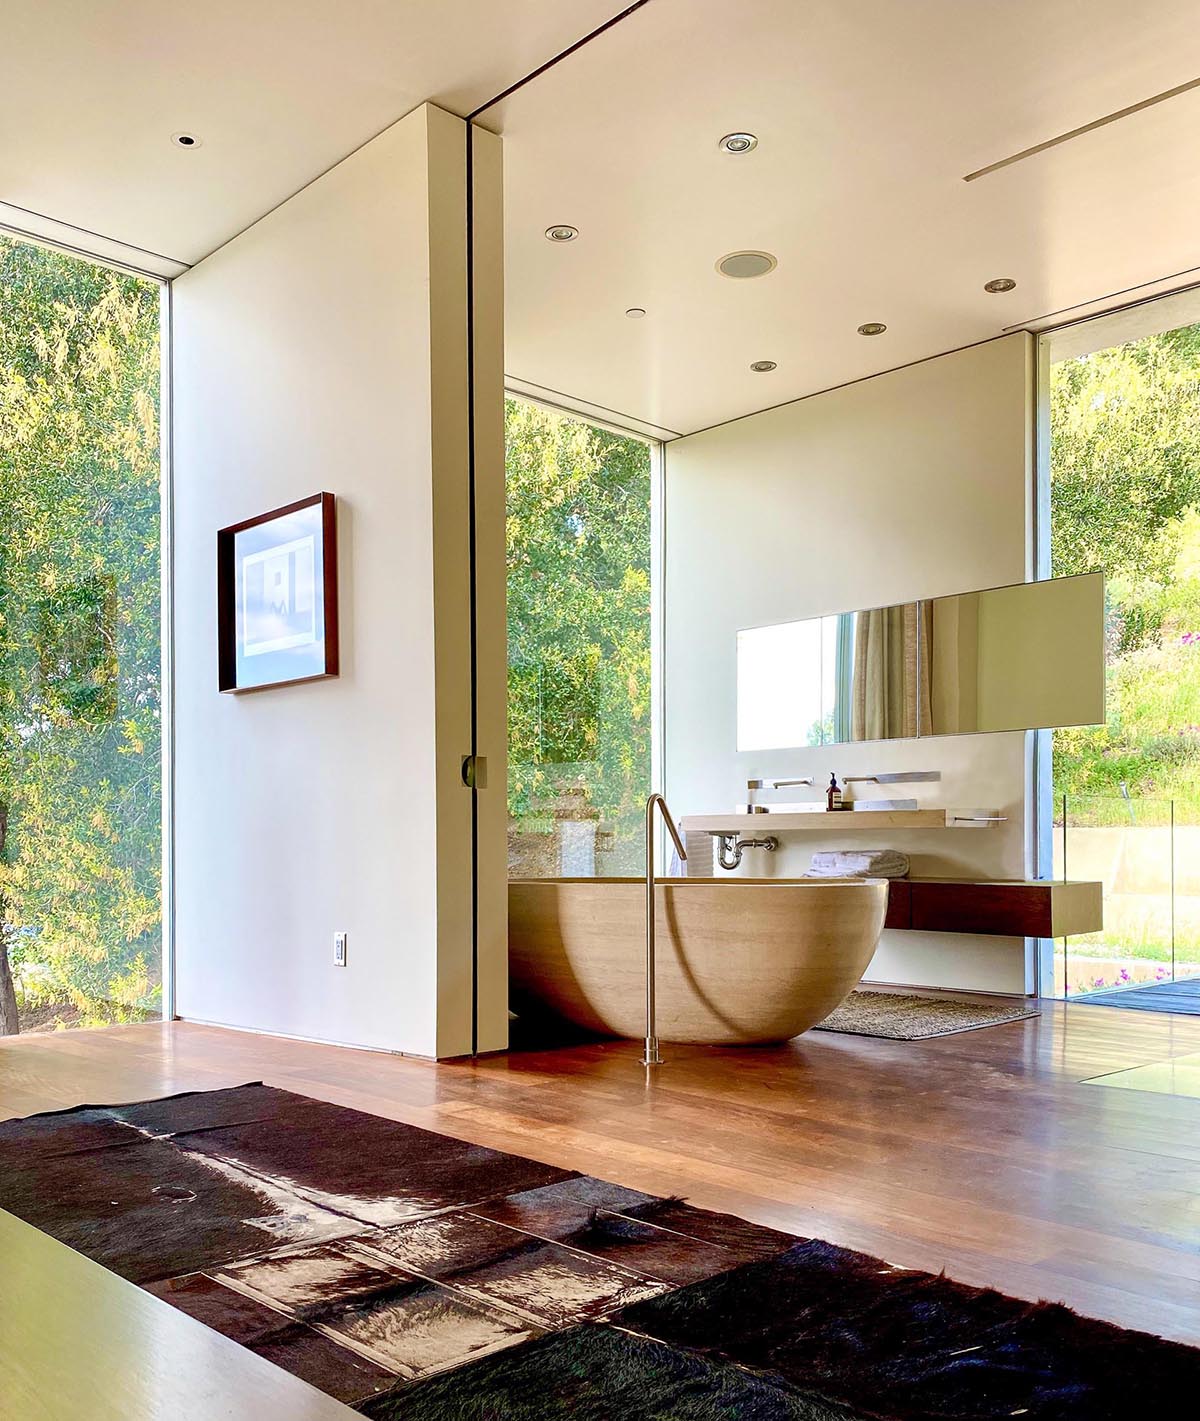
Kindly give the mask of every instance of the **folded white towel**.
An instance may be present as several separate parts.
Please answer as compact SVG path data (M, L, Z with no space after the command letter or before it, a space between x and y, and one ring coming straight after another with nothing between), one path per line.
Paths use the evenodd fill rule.
M908 857L899 851L888 849L820 852L813 853L809 869L804 876L812 878L853 877L903 878L909 873L910 863Z

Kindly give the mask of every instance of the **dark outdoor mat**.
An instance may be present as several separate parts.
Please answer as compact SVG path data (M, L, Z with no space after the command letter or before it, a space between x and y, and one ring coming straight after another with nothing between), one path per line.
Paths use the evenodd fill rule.
M1047 1418L1183 1417L1200 1393L1200 1352L1075 1316L1063 1307L1021 1302L719 1214L258 1084L125 1106L91 1106L0 1124L0 1205L302 1378L375 1418L462 1421L618 1421L622 1418L761 1421L982 1421L1013 1415Z
M1037 1009L996 1002L967 1001L911 994L855 989L815 1030L912 1041L954 1034L1036 1017L1041 1014Z

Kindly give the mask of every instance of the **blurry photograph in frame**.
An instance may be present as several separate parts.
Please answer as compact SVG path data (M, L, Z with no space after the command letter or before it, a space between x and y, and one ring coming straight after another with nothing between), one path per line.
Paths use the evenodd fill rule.
M220 530L217 539L219 689L223 692L252 691L338 675L336 505L334 495L324 492Z

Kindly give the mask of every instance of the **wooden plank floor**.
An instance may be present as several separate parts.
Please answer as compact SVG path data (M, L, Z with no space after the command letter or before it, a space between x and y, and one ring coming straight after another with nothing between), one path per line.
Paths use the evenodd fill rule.
M916 1044L816 1033L778 1049L664 1048L669 1060L648 1082L633 1043L608 1043L444 1065L181 1023L0 1040L0 1118L88 1102L130 1100L257 1079L656 1192L683 1194L696 1203L881 1255L895 1264L930 1269L1025 1297L1062 1300L1084 1312L1200 1345L1200 1100L1083 1084L1092 1077L1200 1051L1200 1019L1047 1003L1040 1018Z

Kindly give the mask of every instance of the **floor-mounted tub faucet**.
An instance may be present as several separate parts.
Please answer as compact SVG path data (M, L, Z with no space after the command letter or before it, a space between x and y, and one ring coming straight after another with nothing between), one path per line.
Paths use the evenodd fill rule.
M660 809L681 862L686 862L687 854L674 820L663 796L653 792L646 801L645 815L646 889L646 1024L645 1049L641 1064L647 1067L662 1064L656 1032L656 1010L655 935L656 917L654 855L654 812L656 807Z

